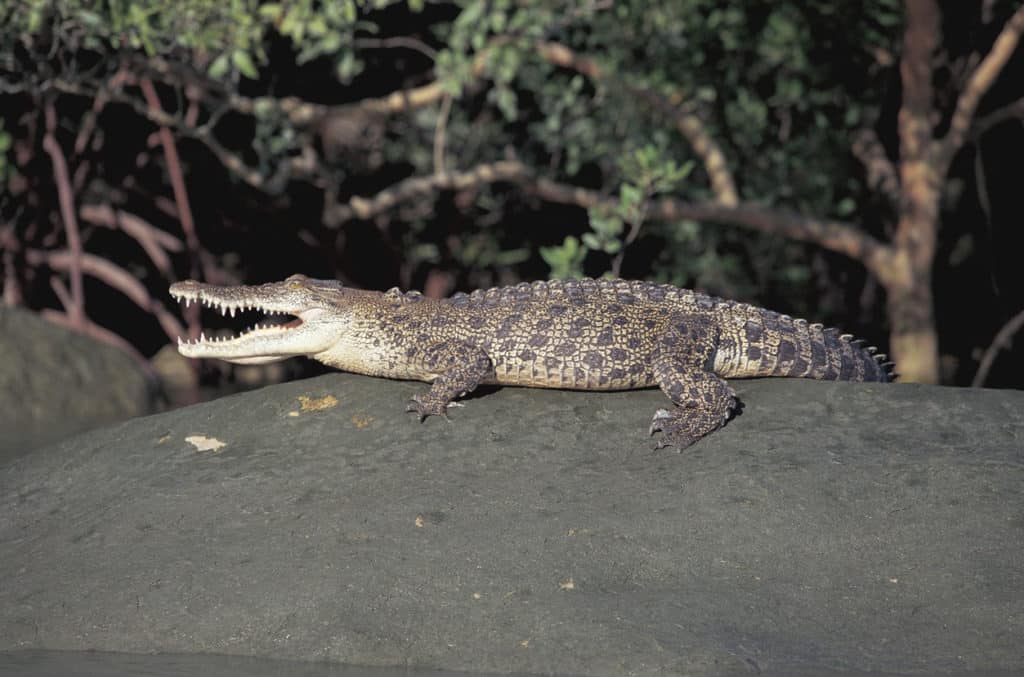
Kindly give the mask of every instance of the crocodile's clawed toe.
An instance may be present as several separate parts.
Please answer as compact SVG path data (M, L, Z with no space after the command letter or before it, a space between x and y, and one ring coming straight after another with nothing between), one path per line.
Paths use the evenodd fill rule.
M429 416L439 416L451 422L446 412L448 408L454 406L464 406L460 403L452 402L443 402L429 398L429 396L422 396L416 395L411 398L405 411L417 414L421 423Z
M447 408L442 404L439 405L435 403L425 401L419 396L413 396L410 400L405 411L417 414L420 422L424 421L428 417L433 415L440 416L447 418Z
M655 449L661 449L667 447L674 447L680 452L691 445L699 439L702 435L694 435L689 428L689 423L684 415L679 412L673 412L663 409L658 409L652 418L649 434L654 435L657 431L664 434L656 444Z
M672 419L672 413L665 409L658 409L653 416L649 430L649 435L653 435L657 432L663 431L662 423Z
M658 409L652 418L649 434L659 432L664 433L654 448L659 449L667 447L674 447L680 452L692 445L706 435L721 426L725 421L715 422L711 421L699 409L687 407L680 407L673 410Z

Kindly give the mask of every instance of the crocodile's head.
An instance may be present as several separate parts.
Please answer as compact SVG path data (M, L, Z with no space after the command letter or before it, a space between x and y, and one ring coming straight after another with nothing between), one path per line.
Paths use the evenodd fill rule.
M241 364L261 364L278 361L297 355L312 356L326 351L337 340L345 319L339 309L343 286L338 281L318 280L294 274L284 281L253 286L217 286L190 280L173 284L169 293L177 300L184 300L186 305L197 302L233 317L236 312L250 310L293 316L292 320L282 324L257 325L234 337L206 337L204 331L198 340L179 339L178 348L182 355L192 358L213 358Z

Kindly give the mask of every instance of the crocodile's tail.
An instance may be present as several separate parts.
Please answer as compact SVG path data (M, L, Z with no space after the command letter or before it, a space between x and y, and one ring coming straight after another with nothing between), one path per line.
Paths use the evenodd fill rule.
M715 358L715 371L725 377L745 377L774 376L870 382L890 382L899 376L893 371L894 363L886 361L886 355L877 352L876 348L837 330L752 306L737 304L720 316L722 320L718 354Z

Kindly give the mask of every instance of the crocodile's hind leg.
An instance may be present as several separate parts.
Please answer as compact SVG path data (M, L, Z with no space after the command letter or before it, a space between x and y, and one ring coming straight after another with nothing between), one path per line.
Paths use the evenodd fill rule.
M447 418L447 407L452 405L455 398L472 391L482 382L493 375L493 365L486 353L479 348L459 341L449 340L429 346L416 356L417 361L429 371L438 374L428 391L421 395L412 396L406 411L417 413L421 422L430 415L437 415Z
M651 422L650 433L663 432L663 436L657 444L657 448L674 445L680 451L726 423L735 404L735 395L723 379L710 372L670 365L660 361L653 368L660 387L672 400L676 406L673 410L658 409Z
M652 419L650 433L664 432L656 447L676 446L680 451L721 426L728 420L736 403L735 395L725 380L708 370L713 359L717 338L709 321L702 316L677 316L672 318L659 346L659 355L652 364L652 372L659 386L676 406L671 410L659 409Z

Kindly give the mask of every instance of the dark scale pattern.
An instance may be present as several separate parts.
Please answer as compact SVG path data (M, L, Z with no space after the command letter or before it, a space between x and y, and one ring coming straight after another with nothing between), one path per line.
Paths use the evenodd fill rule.
M253 306L297 314L316 307L327 311L303 324L302 331L268 330L257 342L239 340L188 346L181 351L195 357L248 358L264 355L254 343L271 346L280 354L282 345L295 341L294 354L304 354L341 369L371 375L429 381L432 387L410 403L409 409L422 417L445 414L452 401L483 383L576 389L613 390L660 386L676 407L656 412L650 430L663 432L660 445L684 447L724 424L736 404L726 377L786 376L869 381L891 381L890 364L883 364L884 357L839 332L760 308L655 283L620 280L544 281L456 294L449 299L437 300L394 289L383 294L342 288L340 284L294 276L285 282L251 287L216 287L188 281L171 289L180 298L199 299L219 307Z
M528 345L537 348L542 348L548 344L551 340L551 336L541 333L535 333L528 339Z

